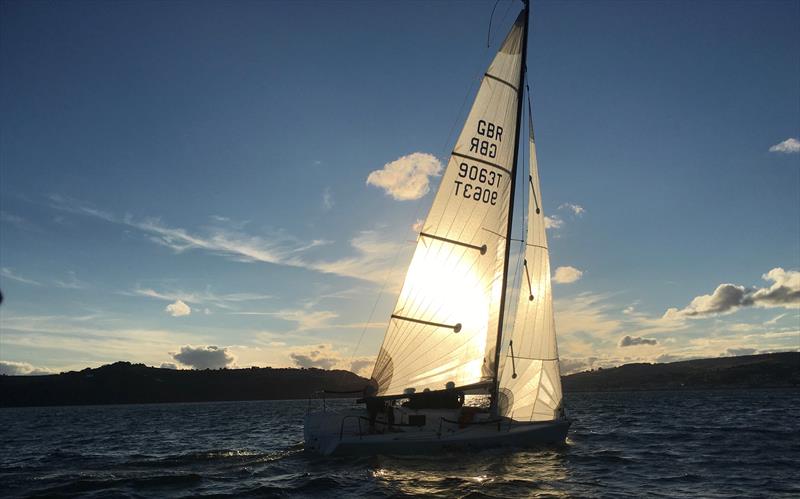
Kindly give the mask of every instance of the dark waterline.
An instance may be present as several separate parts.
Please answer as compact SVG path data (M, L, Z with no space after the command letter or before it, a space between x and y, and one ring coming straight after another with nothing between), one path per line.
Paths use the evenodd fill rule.
M386 456L332 459L306 455L302 450L302 419L307 407L306 401L278 401L81 407L17 408L0 410L0 496L171 497L206 496L407 497L426 495L446 497L605 496L797 497L800 493L797 470L800 466L800 392L793 390L757 391L585 393L567 394L567 405L575 422L564 447L513 452L501 451L397 458ZM349 401L329 401L329 405L347 406Z

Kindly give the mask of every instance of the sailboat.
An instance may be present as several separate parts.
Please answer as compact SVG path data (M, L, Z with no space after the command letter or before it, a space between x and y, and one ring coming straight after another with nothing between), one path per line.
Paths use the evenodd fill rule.
M418 238L417 244L366 390L359 402L365 404L348 410L307 412L305 419L305 450L323 454L417 454L440 450L527 446L564 442L571 423L562 407L562 394L551 290L549 257L541 199L530 103L528 99L528 173L525 183L517 182L521 141L529 15L527 0L486 72L448 162L437 193ZM529 200L522 263L518 268L519 286L508 293L511 262L512 226L515 194Z

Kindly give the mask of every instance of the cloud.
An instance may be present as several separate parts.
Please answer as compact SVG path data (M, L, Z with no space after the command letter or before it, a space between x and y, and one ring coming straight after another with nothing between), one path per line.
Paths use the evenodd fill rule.
M160 368L165 369L171 369L175 370L179 368L178 367L175 363L165 363L167 362L160 364Z
M169 313L174 317L186 316L191 314L191 309L186 303L181 300L178 300L166 306L165 311Z
M40 282L30 279L24 277L13 272L11 268L4 267L0 269L0 276L9 279L24 283L30 285L41 286Z
M568 203L563 203L557 208L560 210L568 210L572 212L576 216L581 216L585 213L585 209L581 206L576 204Z
M747 288L743 286L728 283L719 285L712 294L697 296L684 309L671 308L664 314L665 318L687 317L691 318L722 314L732 313L742 307L753 306L766 308L779 307L791 308L800 305L800 271L787 271L782 268L775 268L762 275L763 280L774 282L769 288Z
M20 229L25 230L36 232L41 232L41 229L24 218L0 209L0 222L14 226Z
M367 183L384 189L385 193L397 200L414 200L419 199L428 193L430 189L428 177L441 175L442 164L436 157L430 154L417 152L400 158L384 165L383 169L371 172L367 178Z
M782 268L774 268L767 273L762 275L762 279L774 282L769 288L764 288L756 290L752 295L752 300L757 306L770 307L793 306L800 305L800 272L796 271L786 271Z
M172 358L178 362L194 369L219 369L232 366L236 359L228 350L228 348L221 348L212 345L206 346L196 346L187 345L182 347L178 353L171 353Z
M412 231L416 233L418 233L422 231L424 226L424 220L422 219L417 219L413 225L412 226Z
M355 360L350 363L350 371L356 374L363 376L369 376L376 359L374 358L364 358L362 359Z
M681 361L685 360L689 360L689 358L683 357L679 355L667 354L661 354L653 360L658 363L668 363Z
M326 329L332 327L329 323L329 321L338 317L337 313L323 310L318 311L299 309L291 309L268 312L257 312L251 311L235 312L231 312L232 315L257 316L263 316L274 317L281 320L297 323L297 328L293 331L303 331L317 329Z
M752 355L756 353L758 349L752 348L727 348L725 353L729 356L739 356Z
M793 138L789 138L781 142L770 147L768 151L772 152L788 154L800 152L800 140Z
M386 234L373 230L364 230L350 240L350 247L355 250L355 255L346 257L331 261L320 261L311 263L310 266L315 270L326 273L344 276L380 283L384 283L388 277L388 272L394 269L399 253L405 248L411 253L413 246L394 242L388 238Z
M0 375L18 376L21 375L40 375L53 374L50 370L35 367L28 363L22 362L4 361L0 361Z
M267 300L274 297L271 295L252 293L240 293L218 294L211 291L210 287L203 291L165 290L161 291L150 288L140 288L138 287L130 291L119 292L119 294L130 296L143 296L173 302L178 301L182 301L186 303L198 305L203 304L210 304L220 308L231 309L237 304L245 302Z
M563 224L563 220L556 216L550 217L545 215L544 219L545 223L545 229L557 229L561 228Z
M582 277L583 271L571 266L563 266L556 268L554 273L553 280L554 282L564 284L572 283L578 281Z
M326 345L319 345L315 349L305 352L294 352L290 353L290 357L296 366L304 368L311 368L330 369L339 363L342 359L334 352L325 352Z
M586 358L564 358L560 359L559 364L560 370L562 375L566 375L584 371L591 369L594 364L597 360L597 357L590 357Z
M151 241L179 253L191 250L202 250L240 262L260 262L299 268L381 283L386 279L386 272L403 246L390 240L389 236L372 230L361 231L348 242L355 254L332 261L310 260L302 255L306 251L332 242L322 239L302 242L282 231L272 232L268 238L243 233L240 224L233 229L215 226L194 232L182 228L165 226L158 218L136 220L129 216L121 217L54 194L51 198L53 208L71 213L88 216L134 228L146 234Z
M333 208L335 204L331 190L329 186L326 186L323 191L322 197L322 201L323 211L329 211Z
M65 289L82 289L86 288L86 284L78 279L74 271L68 271L68 275L67 279L61 280L55 280L53 284L57 287Z
M659 342L655 339L631 336L627 335L620 339L619 344L620 347L624 347L642 345L655 345Z

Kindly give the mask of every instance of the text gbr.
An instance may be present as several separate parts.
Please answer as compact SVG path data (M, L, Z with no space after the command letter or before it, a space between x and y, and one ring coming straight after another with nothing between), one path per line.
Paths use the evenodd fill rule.
M455 195L492 205L496 205L498 197L497 187L504 174L496 172L492 169L462 161L459 165L458 179L454 180L455 184ZM498 146L502 140L503 128L485 120L479 120L477 125L476 136L472 137L469 150L471 154L477 154L492 159L496 159Z

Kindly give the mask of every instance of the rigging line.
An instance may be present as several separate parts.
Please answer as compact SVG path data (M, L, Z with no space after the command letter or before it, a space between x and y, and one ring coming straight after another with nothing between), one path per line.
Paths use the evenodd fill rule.
M487 34L487 50L490 46L491 30L492 21L495 10L500 1L501 0L497 0L491 12L489 22Z
M509 323L511 328L508 328L508 337L511 338L515 335L516 326L518 321L516 320L519 309L519 300L521 292L521 282L519 260L525 256L525 242L527 238L527 214L525 208L527 206L526 189L522 189L522 208L520 220L520 226L521 238L517 239L511 238L508 242L509 245L513 241L521 243L519 247L519 253L515 259L514 270L514 276L512 282L511 305L508 311L509 317L515 319ZM523 150L523 157L525 157L524 152L526 144L522 144ZM522 94L517 97L522 99ZM521 123L519 127L521 133Z
M510 250L510 244L505 244L505 258L503 264L503 277L499 307L498 323L494 356L492 367L494 371L490 405L492 413L496 413L498 407L500 351L502 347L502 339L507 290L505 288L508 284L508 277ZM516 109L514 151L512 171L516 174L512 176L507 225L507 239L510 239L513 226L514 191L516 182L520 139L519 134L519 124L522 112L521 99L517 98ZM524 68L526 64L529 24L529 1L526 0L523 12L524 17L520 62L520 75L517 79L521 82Z
M528 120L529 128L529 139L535 144L531 101L529 84L528 80L527 71L525 71L524 77L527 94ZM530 169L532 165L529 157L529 182L536 208L536 214L540 214L541 212L535 187L534 188L532 173Z
M351 354L350 363L352 363L359 348L367 329L372 322L377 306L387 285L397 270L397 264L400 256L403 252L404 248L400 246L394 256L393 261L387 272L380 289L375 299L374 303L367 321L359 336L359 338ZM416 220L422 205L422 197L417 202L414 218ZM382 348L386 339L385 335L380 348ZM378 358L376 360L376 367Z

